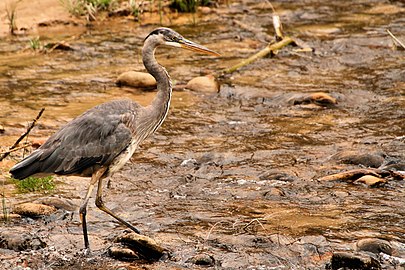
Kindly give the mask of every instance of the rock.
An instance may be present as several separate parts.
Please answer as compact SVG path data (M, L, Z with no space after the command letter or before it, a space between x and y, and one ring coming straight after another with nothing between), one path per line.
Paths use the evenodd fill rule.
M335 270L340 269L347 269L370 270L376 270L381 269L381 265L378 260L375 259L369 255L364 253L355 252L355 253L340 252L336 252L332 255L331 262L331 269Z
M49 215L55 212L56 208L55 207L42 204L34 203L24 203L19 205L18 205L14 208L13 213L22 215L23 216L33 217L33 218L45 215Z
M128 71L121 74L117 79L116 84L119 86L128 86L135 87L139 88L152 89L156 88L156 81L154 77L148 73L132 71Z
M63 198L51 197L46 197L44 198L40 198L34 201L36 203L43 204L48 206L52 206L58 209L62 209L68 211L75 211L77 208L77 206L72 203L71 200Z
M213 13L215 11L211 8L206 6L198 6L198 11L203 14L206 15Z
M6 232L2 232L0 235L0 248L8 249L16 251L35 250L37 250L46 247L46 243L41 240L38 236L35 236L28 234L16 232L17 233Z
M156 241L146 236L140 235L136 233L132 232L130 233L126 233L125 235L118 237L116 241L128 247L135 252L145 259L155 261L160 259L164 254L165 249L158 245Z
M397 171L405 171L405 163L397 162L399 163L390 163L385 165L381 167L382 170Z
M292 182L299 179L295 176L294 176L282 171L274 169L267 171L259 175L259 179L262 180L274 180L288 182Z
M113 247L110 247L108 251L109 255L110 256L116 259L120 260L129 261L136 260L140 259L139 255L135 252L132 250L128 248L118 247Z
M187 89L199 92L213 93L217 93L219 90L219 85L214 76L212 75L208 75L206 76L202 76L194 78L187 83L186 87Z
M347 164L362 165L366 167L378 168L379 167L383 164L385 159L381 153L359 153L352 151L345 151L335 155L333 158L340 162Z
M357 242L355 246L356 246L356 250L361 251L366 251L378 254L381 252L386 253L384 254L392 255L393 249L391 245L388 241L382 239L374 238L365 238L367 239L362 239Z
M214 266L215 264L215 260L213 256L206 254L198 254L191 258L186 261L188 263L192 263L196 265L207 266Z
M367 185L367 186L374 187L382 185L386 183L388 181L382 178L371 175L365 175L353 182L356 183L363 183Z
M288 100L288 103L293 105L308 104L313 104L324 107L328 107L333 106L337 104L337 100L329 95L329 94L322 92L314 92L316 93L303 94L299 94L295 95Z
M278 188L273 187L271 188L263 194L263 197L267 199L274 197L283 196L285 196L284 190L283 192L282 190Z

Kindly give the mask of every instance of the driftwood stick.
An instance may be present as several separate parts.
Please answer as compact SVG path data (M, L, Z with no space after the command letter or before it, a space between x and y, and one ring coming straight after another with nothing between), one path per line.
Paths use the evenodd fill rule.
M45 109L46 108L42 108L35 119L34 119L30 125L27 129L25 133L20 136L16 141L9 149L10 150L4 153L0 156L0 161L1 161L11 153L13 149L15 149L20 142L26 137L35 125L38 120L42 115Z
M356 180L365 175L371 175L377 177L383 178L390 177L394 179L400 180L404 180L405 176L402 174L395 171L373 168L364 169L360 168L361 169L354 169L347 171L334 174L325 176L318 179L320 181L343 181L352 182Z
M250 64L255 61L266 56L272 52L276 51L294 42L292 38L288 37L284 37L282 40L276 43L272 44L270 44L263 49L257 53L248 58L233 66L222 71L223 74L233 73L235 71L245 66Z
M26 147L32 146L32 143L25 143L24 145L17 147L14 148L0 153L0 155L9 154L13 152L17 151L21 149L28 148Z
M390 30L386 29L388 30L386 30L387 32L395 42L396 42L404 49L405 49L405 45L397 38L392 34Z
M225 69L221 71L219 76L222 76L226 74L232 73L240 68L250 64L255 61L266 56L271 53L276 51L292 43L296 44L292 38L284 36L283 32L282 25L280 18L277 14L270 0L264 0L271 8L273 12L272 19L273 25L275 32L277 42L268 44L265 48L248 58L243 60L237 64L229 68ZM244 28L249 28L236 21L234 22L240 26L244 26Z

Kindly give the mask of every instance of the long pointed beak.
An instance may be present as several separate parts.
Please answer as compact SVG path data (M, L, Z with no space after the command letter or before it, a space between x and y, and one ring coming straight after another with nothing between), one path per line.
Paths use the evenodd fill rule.
M181 48L189 50L198 52L212 55L216 56L220 56L220 54L214 51L209 49L204 46L198 44L186 39L181 39L179 41Z

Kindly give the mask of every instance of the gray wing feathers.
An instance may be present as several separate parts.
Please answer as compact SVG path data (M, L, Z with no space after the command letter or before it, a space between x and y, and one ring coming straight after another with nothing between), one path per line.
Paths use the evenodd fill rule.
M129 113L135 115L139 105L130 101L123 100L105 103L95 107L76 118L70 122L49 138L41 147L11 169L12 176L17 179L22 179L36 173L78 174L96 165L104 165L108 166L121 152L127 148L132 139L132 132L123 120L124 116Z

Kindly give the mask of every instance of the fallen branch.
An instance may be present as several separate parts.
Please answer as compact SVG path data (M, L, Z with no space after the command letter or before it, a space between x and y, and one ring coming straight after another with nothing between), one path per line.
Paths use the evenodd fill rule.
M386 29L387 32L395 42L396 42L404 49L405 49L405 45L397 38L389 31L391 30Z
M232 73L240 68L250 64L255 61L266 56L271 53L281 49L282 48L294 42L293 38L288 37L284 37L282 40L276 43L272 44L270 44L263 49L257 53L235 65L222 71L223 74L227 74Z
M243 227L243 229L246 233L248 231L247 228L253 224L255 222L257 222L264 231L266 231L266 230L262 223L258 218L254 218L256 219L252 219L248 224Z
M32 146L32 143L27 143L19 147L16 147L14 148L0 153L0 155L3 155L7 153L9 154L13 152L17 151L21 149L28 148L26 147Z
M30 125L27 129L25 133L23 133L9 149L7 152L3 153L0 157L0 161L1 161L11 153L18 145L30 132L35 125L38 120L42 115L45 109L46 108L42 108L35 119L34 119Z
M273 26L275 31L276 41L278 42L268 44L266 47L257 53L235 65L229 68L225 69L221 71L220 76L227 74L232 73L240 68L250 64L255 61L277 51L290 44L297 44L292 38L284 36L282 29L282 24L280 18L277 14L273 6L269 0L266 0L266 2L271 8L273 12L272 18ZM257 32L249 27L241 23L235 21L235 23L242 27L246 29L251 29L252 32Z
M208 241L211 234L214 228L218 225L224 221L219 221L217 222L212 226L208 232L205 240Z
M367 169L355 169L344 172L334 174L322 177L317 180L322 181L345 181L352 182L358 179L363 176L367 175L371 175L377 177L385 178L388 177L392 177L393 179L404 180L405 176L397 172L393 171L378 169L369 168Z

